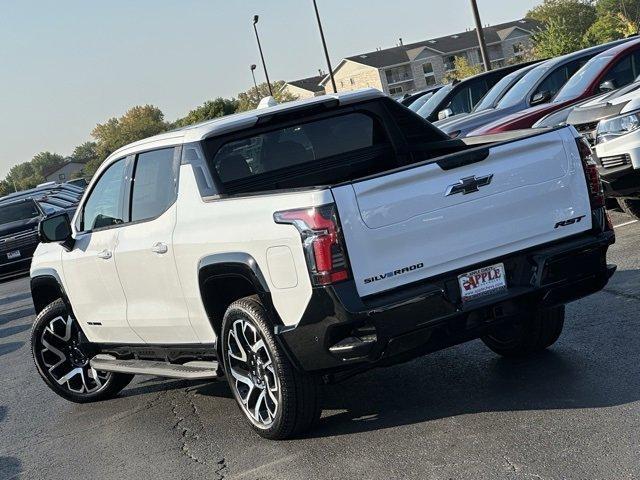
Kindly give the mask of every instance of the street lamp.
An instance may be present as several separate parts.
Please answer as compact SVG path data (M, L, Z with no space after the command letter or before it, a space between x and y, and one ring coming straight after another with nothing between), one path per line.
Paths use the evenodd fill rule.
M256 94L258 93L258 89L255 76L255 69L257 68L256 64L251 64L250 67L251 72L253 79L254 86L256 90Z
M471 0L471 4L475 21L478 40L482 58L486 72L491 70L491 66L486 44L476 0Z
M313 0L313 3L317 20L323 47L326 60L333 89L334 93L337 93L337 89L332 68L328 51L325 38L321 21L317 5L316 0Z
M257 29L257 24L259 20L259 15L254 15L253 21L253 25L260 54L262 63L264 70L266 81L270 94L273 98L273 93L268 74L260 41Z

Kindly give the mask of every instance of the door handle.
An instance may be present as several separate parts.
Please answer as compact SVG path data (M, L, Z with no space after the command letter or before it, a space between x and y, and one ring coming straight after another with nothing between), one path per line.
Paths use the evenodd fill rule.
M168 246L164 243L160 242L158 242L151 247L151 251L157 254L164 254L168 252Z
M97 254L98 257L106 260L111 259L112 256L112 252L105 249Z

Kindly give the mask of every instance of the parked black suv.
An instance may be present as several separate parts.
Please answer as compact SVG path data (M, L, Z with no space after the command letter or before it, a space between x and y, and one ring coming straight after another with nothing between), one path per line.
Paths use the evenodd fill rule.
M44 217L44 213L36 201L31 198L0 202L0 278L23 272L29 269L32 256L39 242L37 231L39 221Z

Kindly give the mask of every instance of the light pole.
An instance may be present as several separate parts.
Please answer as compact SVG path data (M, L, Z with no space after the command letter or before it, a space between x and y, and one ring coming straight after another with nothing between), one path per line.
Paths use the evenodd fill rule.
M332 85L334 93L337 93L337 89L335 81L332 67L327 47L322 25L317 5L316 0L313 0L313 3L318 24L320 34L327 64Z
M471 0L471 3L475 21L478 40L479 45L483 62L484 63L485 71L491 71L491 66L490 61L483 32L482 25L476 0Z
M257 68L256 64L251 64L250 67L251 72L255 89L256 89L256 94L258 94L258 89L255 76L255 69Z
M259 15L254 15L253 21L253 25L260 54L262 63L264 70L266 81L270 94L273 98L273 93L268 74L260 41L257 29L257 24L259 20Z

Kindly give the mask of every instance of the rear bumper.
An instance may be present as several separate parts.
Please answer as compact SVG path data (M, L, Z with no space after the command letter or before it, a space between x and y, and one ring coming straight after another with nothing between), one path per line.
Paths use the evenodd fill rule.
M611 198L628 197L640 197L640 170L636 169L631 165L625 166L613 169L599 169L604 190L606 196Z
M354 282L344 282L328 287L315 289L305 314L297 326L276 328L276 333L292 359L302 370L326 373L402 362L427 353L481 337L494 324L503 322L536 308L565 304L601 290L615 271L615 266L606 264L606 251L616 238L611 230L599 234L589 233L537 248L492 260L399 289L363 299L359 298ZM462 304L457 279L459 274L499 262L505 263L508 291Z

